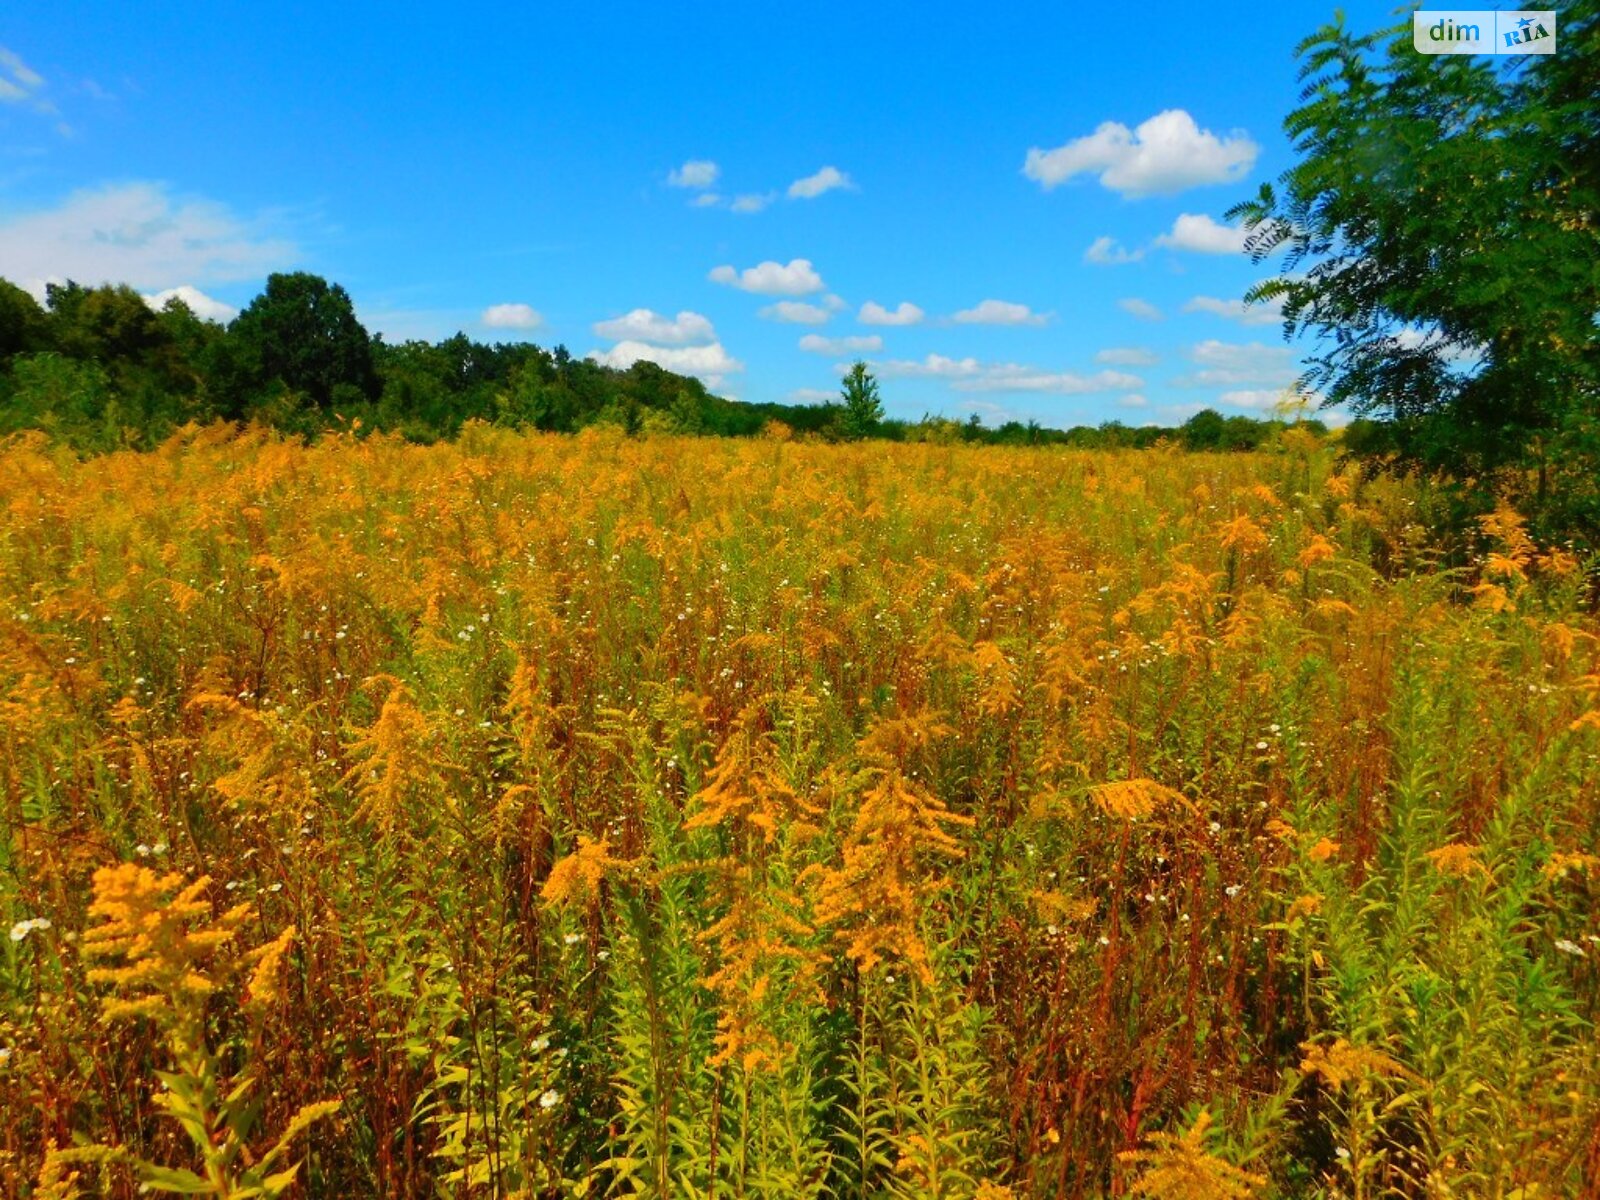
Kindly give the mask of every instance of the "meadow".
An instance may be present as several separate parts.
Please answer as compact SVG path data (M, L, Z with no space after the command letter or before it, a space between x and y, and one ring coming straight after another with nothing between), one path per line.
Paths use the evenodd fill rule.
M1583 564L1500 509L1448 556L1429 533L1429 493L1341 466L1325 442L1292 430L1251 454L1006 447L522 434L472 424L450 444L334 434L308 446L266 431L190 427L156 449L79 459L31 434L0 444L0 995L0 1191L9 1196L938 1198L1549 1197L1600 1194L1600 648Z

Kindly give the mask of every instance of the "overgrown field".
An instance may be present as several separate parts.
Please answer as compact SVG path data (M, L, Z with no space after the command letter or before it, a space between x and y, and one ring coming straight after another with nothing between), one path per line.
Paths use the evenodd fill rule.
M1579 562L1529 543L1512 512L1489 517L1470 567L1439 569L1408 489L1342 474L1310 439L1250 455L1125 452L531 436L471 427L451 446L334 437L308 449L263 435L191 430L159 451L75 461L28 440L0 446L0 1033L0 1192L25 1196L132 1196L147 1187L224 1196L475 1197L1550 1197L1600 1194L1600 656Z

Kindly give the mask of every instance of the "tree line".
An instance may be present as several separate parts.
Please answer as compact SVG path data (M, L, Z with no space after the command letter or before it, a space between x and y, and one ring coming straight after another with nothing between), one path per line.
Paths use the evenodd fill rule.
M188 422L258 422L295 435L312 436L329 429L383 430L422 442L453 437L470 419L560 433L605 423L632 433L650 431L745 437L776 429L837 440L869 438L1092 447L1140 447L1167 436L1195 449L1249 449L1269 439L1284 423L1202 412L1177 431L1110 423L1060 430L1014 420L994 427L930 416L914 422L886 418L871 373L858 363L834 403L799 405L742 403L713 395L700 380L642 361L622 370L525 342L485 344L460 333L436 342L413 340L392 344L362 327L346 290L311 273L272 274L261 293L227 325L202 318L176 296L156 311L131 286L48 285L43 305L17 285L0 279L0 434L35 428L84 453L150 447Z

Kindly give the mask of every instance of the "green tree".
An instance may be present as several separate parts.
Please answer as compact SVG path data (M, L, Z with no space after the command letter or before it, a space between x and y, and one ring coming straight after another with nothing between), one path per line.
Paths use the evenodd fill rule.
M119 448L127 442L125 426L127 414L117 401L106 371L96 361L71 358L55 351L15 356L4 382L4 397L0 407L0 434L28 428L43 429L77 449L102 451Z
M1414 51L1410 24L1356 37L1338 20L1300 44L1305 102L1285 120L1300 160L1280 180L1228 214L1247 223L1256 260L1284 249L1283 275L1252 288L1250 300L1282 299L1286 333L1313 330L1323 341L1302 382L1354 412L1392 425L1384 443L1404 466L1492 483L1534 506L1600 532L1600 421L1600 224L1600 0L1573 0L1559 14L1560 53L1540 57L1428 56Z
M382 387L374 364L373 340L357 318L346 290L313 274L300 272L270 275L265 289L235 320L228 333L242 354L244 365L258 388L276 381L307 396L317 408L329 408L340 385L345 385L371 401L379 396Z
M857 360L844 379L841 389L840 429L844 437L854 440L869 437L877 432L884 416L877 383L864 362Z
M1185 447L1191 450L1214 450L1222 446L1226 428L1226 420L1213 409L1206 408L1193 415L1180 427L1179 435Z
M0 364L17 354L40 351L50 348L49 328L45 312L28 292L6 280L0 278Z
M87 288L71 282L46 285L53 339L61 351L72 358L97 361L111 370L145 367L160 369L170 364L172 339L155 312L137 291L126 285Z

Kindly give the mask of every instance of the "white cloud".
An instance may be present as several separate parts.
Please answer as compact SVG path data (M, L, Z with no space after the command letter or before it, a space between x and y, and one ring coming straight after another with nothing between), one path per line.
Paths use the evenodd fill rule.
M728 285L758 295L797 296L823 290L825 285L808 259L793 259L786 266L770 259L741 272L728 265L718 266L707 275L711 281Z
M1223 225L1207 215L1185 213L1177 217L1171 231L1156 238L1154 244L1172 249L1211 254L1229 254L1244 253L1247 232L1242 228Z
M1254 304L1247 304L1241 299L1224 299L1207 296L1195 296L1183 305L1183 312L1203 312L1236 321L1247 326L1255 326L1273 324L1281 321L1284 298L1280 296Z
M838 355L880 351L883 346L883 339L879 335L827 337L809 333L799 339L799 348L805 351L830 355Z
M715 387L726 374L743 371L743 364L729 355L719 341L699 346L665 347L627 339L605 351L591 351L588 357L599 364L624 370L639 361L649 361L669 370L698 377Z
M690 202L691 207L715 207L721 203L722 197L714 192L702 192L694 197Z
M857 318L860 323L869 325L892 326L908 326L920 323L925 315L921 308L907 301L902 301L894 310L890 310L875 302L869 301L862 305Z
M1107 369L1088 376L1070 372L1049 372L1007 364L990 367L975 378L955 382L952 386L961 391L986 392L1038 392L1078 395L1142 387L1144 381L1136 376Z
M1131 297L1118 300L1118 305L1122 310L1142 320L1155 321L1163 319L1163 313L1154 305L1140 298Z
M715 341L715 332L711 321L701 314L689 311L680 311L674 319L645 308L636 308L622 316L595 323L592 328L595 335L616 341L648 342L663 345L680 345Z
M875 373L884 378L932 378L949 380L955 390L967 392L1038 392L1060 394L1084 394L1141 387L1144 382L1139 377L1109 370L1086 376L1070 372L1052 372L1013 363L987 363L971 357L956 359L931 353L921 360L889 360L871 364Z
M0 104L10 104L28 108L53 120L56 132L65 137L71 137L75 130L61 118L59 109L46 95L46 81L14 52L0 45Z
M1136 408L1141 408L1146 406L1148 402L1144 395L1137 393L1130 393L1119 398L1118 403L1121 407Z
M29 67L17 54L4 47L0 47L0 101L17 103L24 101L44 87L44 79Z
M732 212L743 214L750 214L760 212L770 205L775 198L774 192L764 194L742 194L735 197L730 206Z
M260 222L241 219L219 204L202 200L174 200L159 183L130 183L74 192L54 208L0 218L0 274L36 291L47 280L71 279L86 285L121 283L153 291L188 284L256 278L295 259L296 250L292 243L265 235Z
M160 311L172 298L180 299L197 317L226 324L238 315L238 309L214 298L189 285L182 285L150 295L144 295L143 299L153 309Z
M490 328L505 329L531 330L539 327L542 323L542 315L525 303L504 303L487 307L480 317L482 324Z
M818 325L826 323L830 318L832 312L831 308L800 301L789 301L785 300L769 305L759 310L759 315L765 318L782 322Z
M982 372L985 365L975 358L954 359L931 352L923 360L888 360L871 364L875 373L886 378L954 378L974 376ZM848 368L841 364L841 370Z
M1145 250L1141 249L1129 250L1114 238L1109 236L1101 236L1094 241L1085 252L1084 261L1099 265L1118 265L1138 261L1144 257Z
M1151 247L1164 247L1172 250L1214 254L1241 254L1245 252L1247 233L1244 228L1224 225L1207 215L1184 213L1176 218L1171 229L1153 239L1150 246L1128 249L1113 237L1103 236L1096 239L1084 253L1084 261L1095 265L1118 265L1141 261Z
M1256 342L1244 344L1227 343L1213 339L1200 342L1189 350L1188 357L1199 369L1190 374L1173 380L1173 386L1220 387L1233 389L1250 388L1284 388L1293 383L1299 375L1291 348L1284 346L1271 346Z
M1096 362L1109 365L1142 366L1152 365L1159 361L1159 356L1152 350L1142 347L1134 347L1118 348L1114 347L1100 350L1095 355Z
M720 167L712 160L690 160L669 173L668 186L701 190L710 188L720 176Z
M1035 314L1026 305L994 299L985 299L973 308L957 312L952 318L955 323L1016 326L1023 325L1043 325L1049 320L1049 314Z
M848 175L829 165L823 167L814 174L794 181L787 190L788 198L815 198L831 190L843 188L849 189L855 187Z
M1208 130L1202 130L1185 110L1175 109L1158 113L1131 130L1119 122L1105 121L1092 133L1051 150L1029 149L1023 173L1049 190L1082 173L1097 174L1102 185L1127 197L1172 194L1194 186L1238 181L1252 167L1260 148L1241 130L1220 138Z

